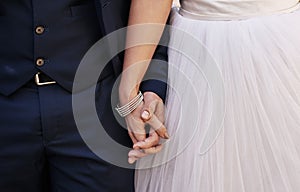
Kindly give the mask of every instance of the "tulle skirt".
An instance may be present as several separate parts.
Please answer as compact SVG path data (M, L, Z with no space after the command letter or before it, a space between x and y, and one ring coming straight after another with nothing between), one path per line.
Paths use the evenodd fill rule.
M182 17L177 11L173 11L172 26L187 33L171 32L169 56L169 86L166 104L166 124L171 136L170 140L165 142L165 147L163 151L156 155L138 161L138 167L146 169L136 170L136 192L143 192L276 192L300 192L300 11L284 14L277 14L240 20L224 21L208 21L194 20Z

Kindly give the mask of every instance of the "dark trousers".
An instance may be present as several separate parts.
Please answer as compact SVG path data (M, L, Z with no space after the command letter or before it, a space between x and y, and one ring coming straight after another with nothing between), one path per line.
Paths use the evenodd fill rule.
M85 144L77 131L72 112L72 99L71 94L63 89L57 84L42 86L36 86L32 81L9 97L0 96L0 192L41 192L45 191L64 192L100 192L104 191L121 192L128 192L133 191L133 184L134 170L120 168L105 162L95 155Z

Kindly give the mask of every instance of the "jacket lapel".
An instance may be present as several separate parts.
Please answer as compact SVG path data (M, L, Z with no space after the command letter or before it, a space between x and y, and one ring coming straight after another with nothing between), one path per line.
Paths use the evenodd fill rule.
M98 18L101 30L103 36L105 36L123 27L126 27L128 19L129 9L131 0L95 0L95 2L97 13ZM114 46L118 46L118 39L121 38L125 38L125 36L123 37L119 37L115 39L111 39L108 46L111 45L109 48L109 52L113 58L112 61L114 71L116 75L120 74L122 70L122 64L123 60L121 56L119 55L121 54L117 55L114 54L116 47L112 47Z
M131 1L132 0L95 0L99 20L101 20L102 24L102 26L106 32L105 35L114 31L120 28L128 26L127 25L129 12Z

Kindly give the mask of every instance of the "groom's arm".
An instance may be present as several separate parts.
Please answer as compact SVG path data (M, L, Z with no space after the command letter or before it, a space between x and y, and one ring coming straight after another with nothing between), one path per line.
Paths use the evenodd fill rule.
M159 96L164 102L165 99L167 86L168 68L168 50L167 46L169 41L169 35L168 31L165 30L164 35L163 35L157 48L154 54L151 62L147 70L143 80L140 86L140 90L144 93L145 92L152 92Z

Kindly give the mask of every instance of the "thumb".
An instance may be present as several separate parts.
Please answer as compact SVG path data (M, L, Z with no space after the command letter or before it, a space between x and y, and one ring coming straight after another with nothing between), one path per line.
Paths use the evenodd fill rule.
M146 101L144 101L144 105L141 112L141 118L145 121L149 121L152 117L155 111L157 104L156 100L143 99Z

